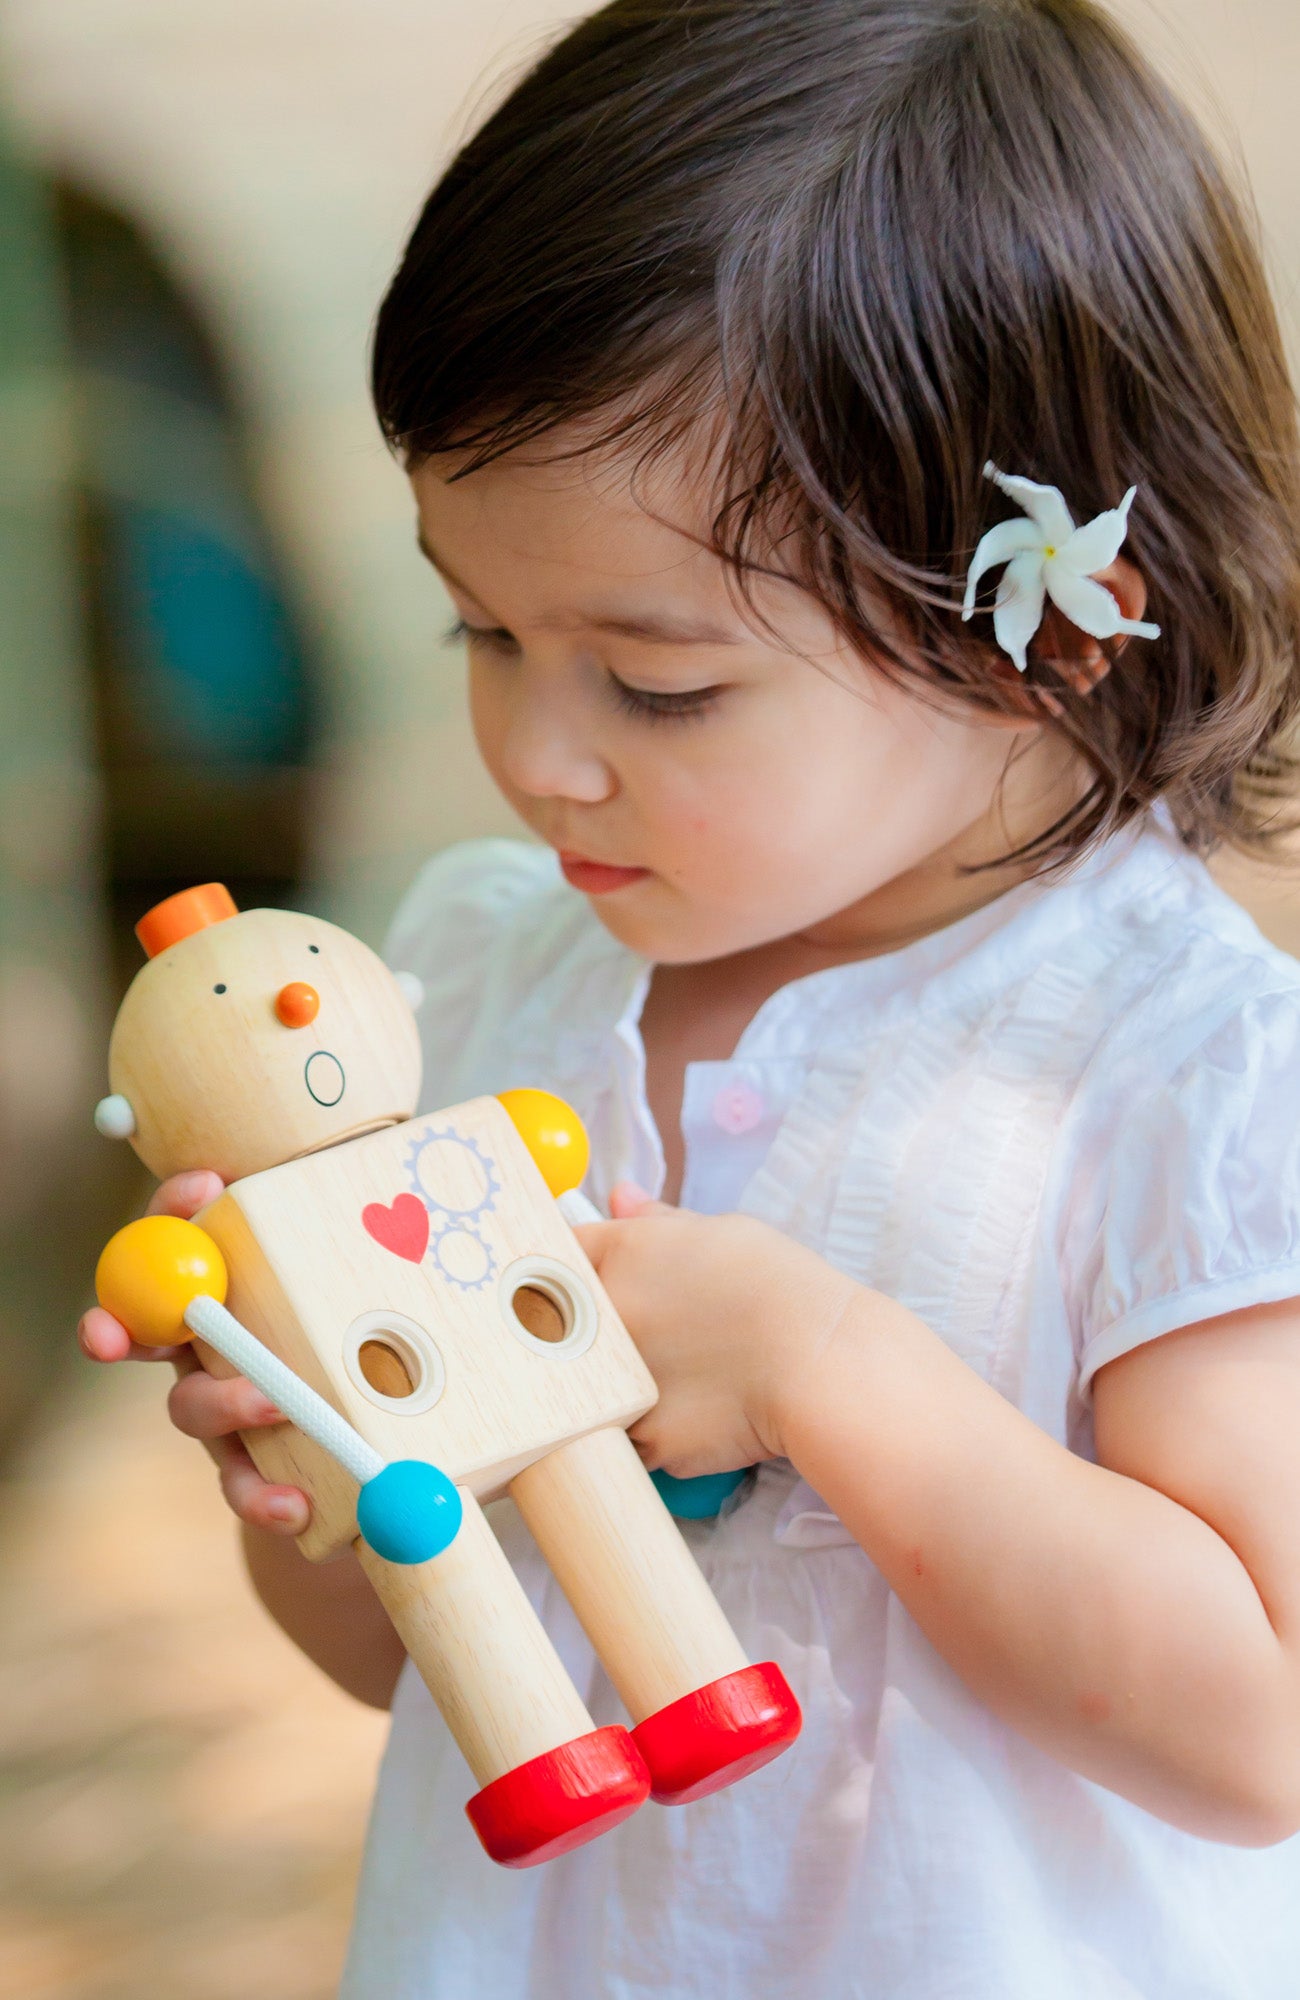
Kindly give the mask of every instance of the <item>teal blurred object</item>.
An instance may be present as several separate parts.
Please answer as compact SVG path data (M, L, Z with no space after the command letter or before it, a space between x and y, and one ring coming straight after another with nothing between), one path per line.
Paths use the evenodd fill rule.
M651 1478L670 1512L675 1518L689 1520L709 1519L717 1516L725 1502L747 1478L750 1468L686 1479L676 1478L662 1471L651 1472Z
M113 578L122 624L132 631L139 684L135 690L139 724L166 749L225 762L260 765L299 761L303 752L300 665L281 603L266 579L231 544L196 519L146 505L120 505L113 518L116 572Z
M58 206L77 392L91 647L106 805L106 846L120 941L147 906L193 879L225 879L240 902L292 903L301 865L312 714L311 678L290 599L258 504L236 394L209 330L136 225L86 192L63 190Z
M119 750L130 762L202 762L239 766L302 763L308 731L306 672L266 534L252 500L229 391L214 346L152 253L130 223L83 195L64 194L60 206L72 342L82 417L84 474L99 533L99 580L107 619Z

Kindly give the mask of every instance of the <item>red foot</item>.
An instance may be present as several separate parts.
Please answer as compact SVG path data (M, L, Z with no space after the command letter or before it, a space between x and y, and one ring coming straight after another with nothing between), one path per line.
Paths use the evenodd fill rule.
M605 1726L532 1759L491 1782L466 1804L467 1814L490 1858L508 1867L522 1868L550 1860L599 1836L635 1811L647 1799L650 1775L630 1733L621 1725Z
M769 1662L735 1671L674 1702L642 1721L631 1733L650 1770L652 1797L661 1804L680 1804L701 1798L746 1776L779 1755L798 1735L802 1721L801 1711L778 1665Z

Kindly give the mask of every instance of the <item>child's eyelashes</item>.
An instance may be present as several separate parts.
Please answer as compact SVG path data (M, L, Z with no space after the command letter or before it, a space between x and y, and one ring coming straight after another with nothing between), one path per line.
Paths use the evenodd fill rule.
M639 716L659 720L701 717L723 691L719 686L695 690L666 692L637 689L610 675L610 685L618 705L626 711Z
M683 719L702 716L723 691L715 686L692 690L659 691L636 688L610 673L607 682L619 708L636 716L658 720ZM516 643L512 635L503 628L474 627L458 616L448 628L444 636L447 644L463 643L507 651L515 649Z
M513 648L515 643L512 635L503 628L486 628L471 626L463 618L457 617L447 629L444 635L444 642L449 644L460 643L487 645L507 650Z

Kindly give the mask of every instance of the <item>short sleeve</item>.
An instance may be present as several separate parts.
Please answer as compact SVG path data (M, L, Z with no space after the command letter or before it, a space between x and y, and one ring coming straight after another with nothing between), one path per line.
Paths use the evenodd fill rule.
M1130 1078L1129 1103L1112 1109L1109 1134L1095 1141L1091 1194L1082 1188L1073 1230L1078 1267L1071 1290L1081 1339L1080 1388L1086 1393L1098 1368L1164 1333L1247 1307L1300 1295L1300 991L1286 990L1253 998L1220 1024L1170 1074L1152 1081L1160 1056L1153 1051L1144 1079Z

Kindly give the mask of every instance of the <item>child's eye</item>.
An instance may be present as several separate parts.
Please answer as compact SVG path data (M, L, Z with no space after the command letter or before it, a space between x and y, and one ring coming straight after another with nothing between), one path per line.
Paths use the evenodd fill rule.
M669 692L659 692L632 687L610 674L610 684L619 706L628 712L643 717L662 719L682 719L702 716L723 691L721 687L713 686L700 689Z
M713 685L702 689L666 692L635 688L610 673L609 684L619 707L641 718L682 719L701 716L724 690ZM459 616L445 631L445 642L484 646L504 651L516 649L517 643L511 633L503 628L474 627Z
M471 626L462 618L458 618L445 630L444 639L447 644L464 642L470 645L485 645L504 650L513 649L516 644L512 634L502 628L482 628Z

